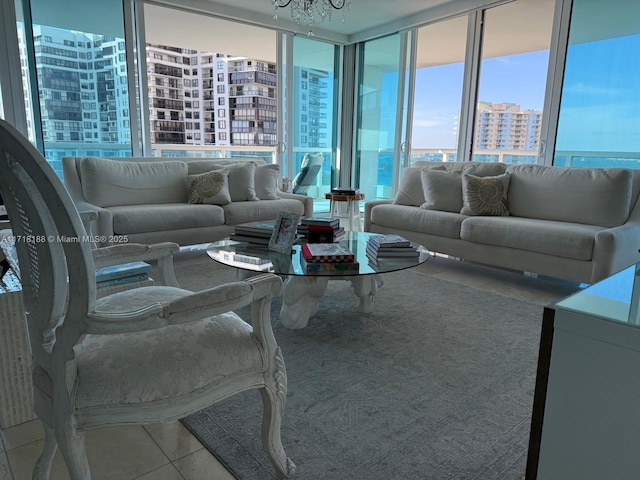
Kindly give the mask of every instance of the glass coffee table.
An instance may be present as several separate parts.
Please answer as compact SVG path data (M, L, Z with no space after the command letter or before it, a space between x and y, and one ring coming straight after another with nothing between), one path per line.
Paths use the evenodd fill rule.
M385 259L377 264L372 264L366 254L367 239L375 234L362 232L348 231L338 242L347 247L353 252L359 265L357 270L342 272L308 272L300 265L300 245L294 245L290 255L268 251L268 247L249 243L224 240L212 243L207 249L208 255L217 262L237 268L241 277L258 273L272 273L285 276L280 322L285 326L293 329L306 327L310 318L317 312L320 298L326 293L329 280L343 280L351 282L355 294L360 300L358 310L363 313L372 313L374 306L374 300L377 288L382 286L381 274L411 268L424 263L429 257L429 251L422 246L414 243L419 250L419 257L403 259Z

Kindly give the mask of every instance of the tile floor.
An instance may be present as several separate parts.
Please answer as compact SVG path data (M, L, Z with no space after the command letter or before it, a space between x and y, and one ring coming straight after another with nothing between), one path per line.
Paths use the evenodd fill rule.
M234 479L215 458L177 421L166 424L104 428L87 433L86 444L94 480L199 480L203 479L226 480ZM575 283L524 275L520 273L490 268L442 257L433 257L417 269L420 273L529 301L543 306L554 302L576 291L580 286ZM42 430L38 419L0 431L0 480L27 480L42 445ZM59 455L56 455L51 480L65 480L69 478Z

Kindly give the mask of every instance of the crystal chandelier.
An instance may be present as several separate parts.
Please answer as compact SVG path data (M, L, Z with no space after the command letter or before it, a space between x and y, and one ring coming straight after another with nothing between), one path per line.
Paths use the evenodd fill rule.
M312 27L317 24L321 23L325 20L330 20L333 9L340 10L346 7L349 11L352 0L270 0L275 9L274 19L278 19L278 9L291 5L291 15L293 20L297 23L309 27L308 35L313 37ZM342 19L344 22L344 13Z

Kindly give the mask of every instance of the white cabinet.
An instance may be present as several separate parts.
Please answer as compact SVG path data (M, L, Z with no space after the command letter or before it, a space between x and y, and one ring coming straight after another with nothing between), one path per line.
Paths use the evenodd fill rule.
M532 448L539 440L539 452L530 450L527 477L547 480L640 479L640 337L640 327L635 306L638 299L638 268L633 266L556 304L554 315L547 319L548 345L541 349L532 427ZM549 370L544 397L544 380L546 366ZM537 469L532 465L538 454Z

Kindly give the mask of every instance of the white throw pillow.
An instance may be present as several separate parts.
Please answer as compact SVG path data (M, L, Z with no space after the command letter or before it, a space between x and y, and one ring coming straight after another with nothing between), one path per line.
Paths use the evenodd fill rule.
M423 190L425 201L420 207L424 209L459 213L463 207L462 188L462 177L460 171L448 171L429 169L422 169L421 175Z
M278 183L281 177L280 172L281 172L280 165L274 164L269 164L267 165L261 165L256 167L255 176L255 190L257 197L261 200L275 200L279 198L277 194L278 190Z
M463 201L464 205L460 212L462 214L469 215L509 216L508 203L508 192L510 176L508 173L496 176L479 177L474 175L463 173L462 177Z
M393 203L400 205L420 206L425 202L422 184L421 173L421 169L430 169L443 170L446 168L440 164L433 167L409 167L405 168L400 179L397 193Z
M213 171L224 169L228 169L228 179L230 196L232 202L243 201L255 201L260 199L256 196L255 185L255 178L256 164L253 162L245 162L221 167L217 167L210 169Z
M196 175L189 175L188 203L195 204L208 204L223 205L231 203L228 181L228 169L219 169L221 170L212 171Z

